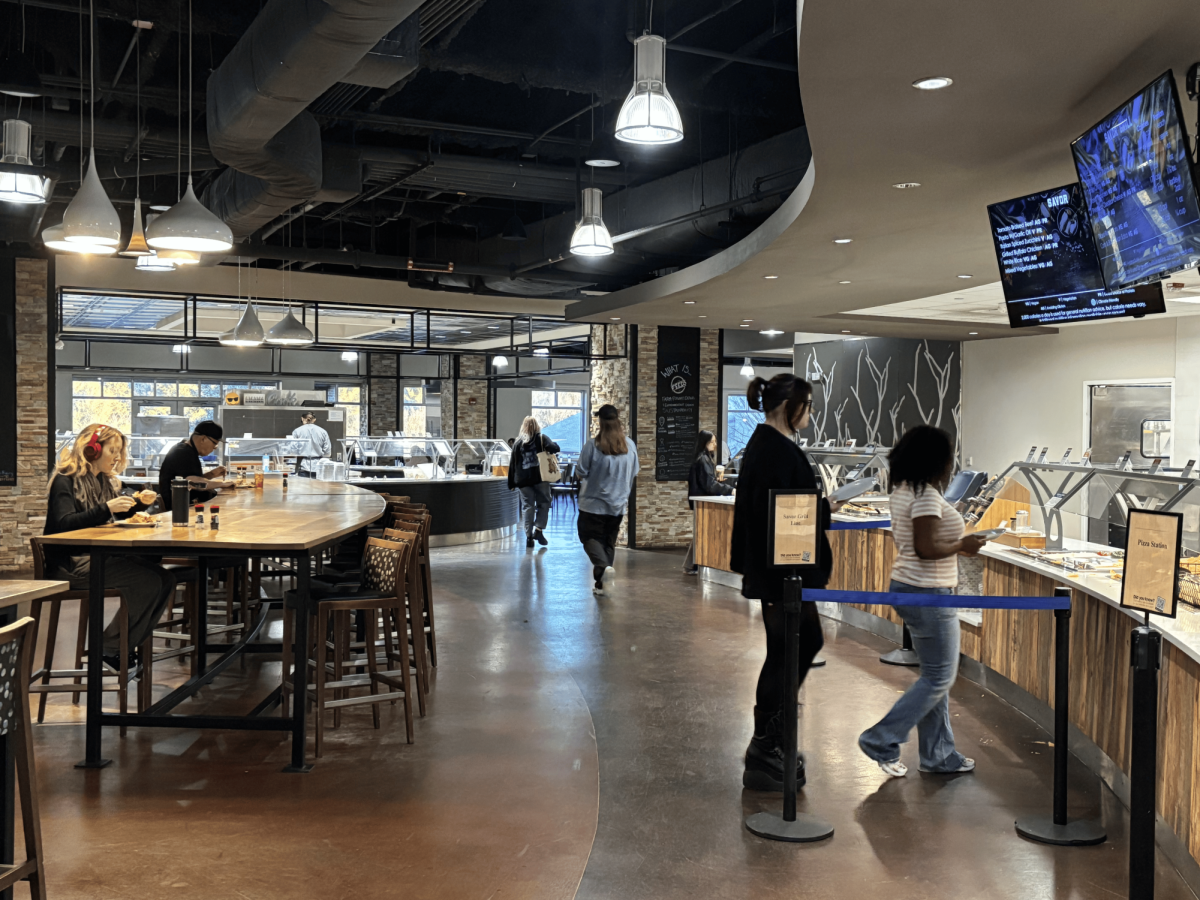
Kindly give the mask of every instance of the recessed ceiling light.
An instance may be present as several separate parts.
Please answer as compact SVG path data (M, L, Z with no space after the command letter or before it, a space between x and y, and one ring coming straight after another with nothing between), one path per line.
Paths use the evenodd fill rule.
M501 326L497 325L489 325L486 327L490 330L499 330ZM395 322L395 320L393 320L393 325Z
M610 317L610 320L613 321L620 321L620 317Z
M969 335L972 336L978 335L978 332L969 332Z
M849 334L851 333L850 330L843 330L842 333L845 334Z
M913 182L901 182L891 185L897 189L909 189L921 187L921 183Z
M836 244L846 244L851 243L853 239L849 238L840 238L832 240Z
M747 328L750 326L747 324L743 323L738 326L740 327Z
M707 315L699 315L698 318L707 318Z
M969 279L973 277L971 274L958 274L960 275L955 276L960 279Z
M844 280L839 282L839 284L843 284L843 285L847 284L851 284L853 282L846 280Z
M928 91L942 89L950 86L954 83L951 78L944 76L932 76L919 79L913 82L912 85L916 89Z
M685 305L695 305L696 301L692 300L686 300L682 302Z
M779 276L777 275L765 275L764 278L766 280L777 280Z
M753 319L747 318L745 319L742 320L742 321L747 323L755 321Z
M760 330L760 334L767 336L777 336L782 334L785 332L775 329L769 329L765 330Z
M460 333L463 334L469 334L472 333L468 330L460 330Z
M152 205L148 208L152 211L159 212L164 212L169 211L171 207L168 205Z

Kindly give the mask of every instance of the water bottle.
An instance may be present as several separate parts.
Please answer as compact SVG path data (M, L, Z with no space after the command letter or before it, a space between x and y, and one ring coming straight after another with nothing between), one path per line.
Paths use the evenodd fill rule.
M172 525L177 526L188 526L190 493L187 481L182 478L175 478L171 483Z

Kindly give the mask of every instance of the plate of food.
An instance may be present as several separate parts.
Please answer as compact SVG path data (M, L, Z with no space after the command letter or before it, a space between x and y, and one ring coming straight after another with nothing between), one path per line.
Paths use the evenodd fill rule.
M156 527L159 523L157 518L144 511L139 511L130 516L129 518L111 523L117 527L134 528L151 528Z

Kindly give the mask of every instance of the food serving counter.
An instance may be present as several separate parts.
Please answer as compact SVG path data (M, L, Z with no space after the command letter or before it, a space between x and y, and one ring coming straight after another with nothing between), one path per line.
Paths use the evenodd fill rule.
M460 475L440 478L352 477L346 483L378 492L410 497L412 502L425 504L432 514L430 546L447 546L499 539L516 533L519 514L518 492L509 490L506 476L476 476Z
M991 483L972 508L976 530L1027 520L1024 530L987 544L973 570L981 575L973 585L960 578L960 593L996 596L1049 596L1058 585L1071 588L1071 750L1128 805L1130 706L1130 634L1143 618L1119 606L1124 514L1129 508L1174 509L1184 514L1184 547L1197 547L1200 495L1197 481L1173 474L1163 475L1078 466L1041 466L1019 463ZM1200 883L1200 753L1193 752L1200 733L1200 579L1184 573L1177 619L1151 615L1151 624L1164 633L1159 699L1158 842L1195 891ZM962 675L983 685L1052 731L1051 697L1054 667L1053 612L985 608L961 624ZM895 552L889 529L864 517L857 527L829 532L833 563L829 589L885 592ZM740 588L740 577L728 570L734 499L702 497L695 500L695 561L709 579ZM890 606L819 603L821 615L899 641L902 622ZM1200 570L1200 557L1181 559L1184 569Z

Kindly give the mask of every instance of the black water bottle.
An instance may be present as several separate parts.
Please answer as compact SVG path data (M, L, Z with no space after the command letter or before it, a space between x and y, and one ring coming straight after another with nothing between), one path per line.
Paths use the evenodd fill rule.
M175 478L171 483L172 525L185 527L189 524L190 496L188 482L182 478Z

